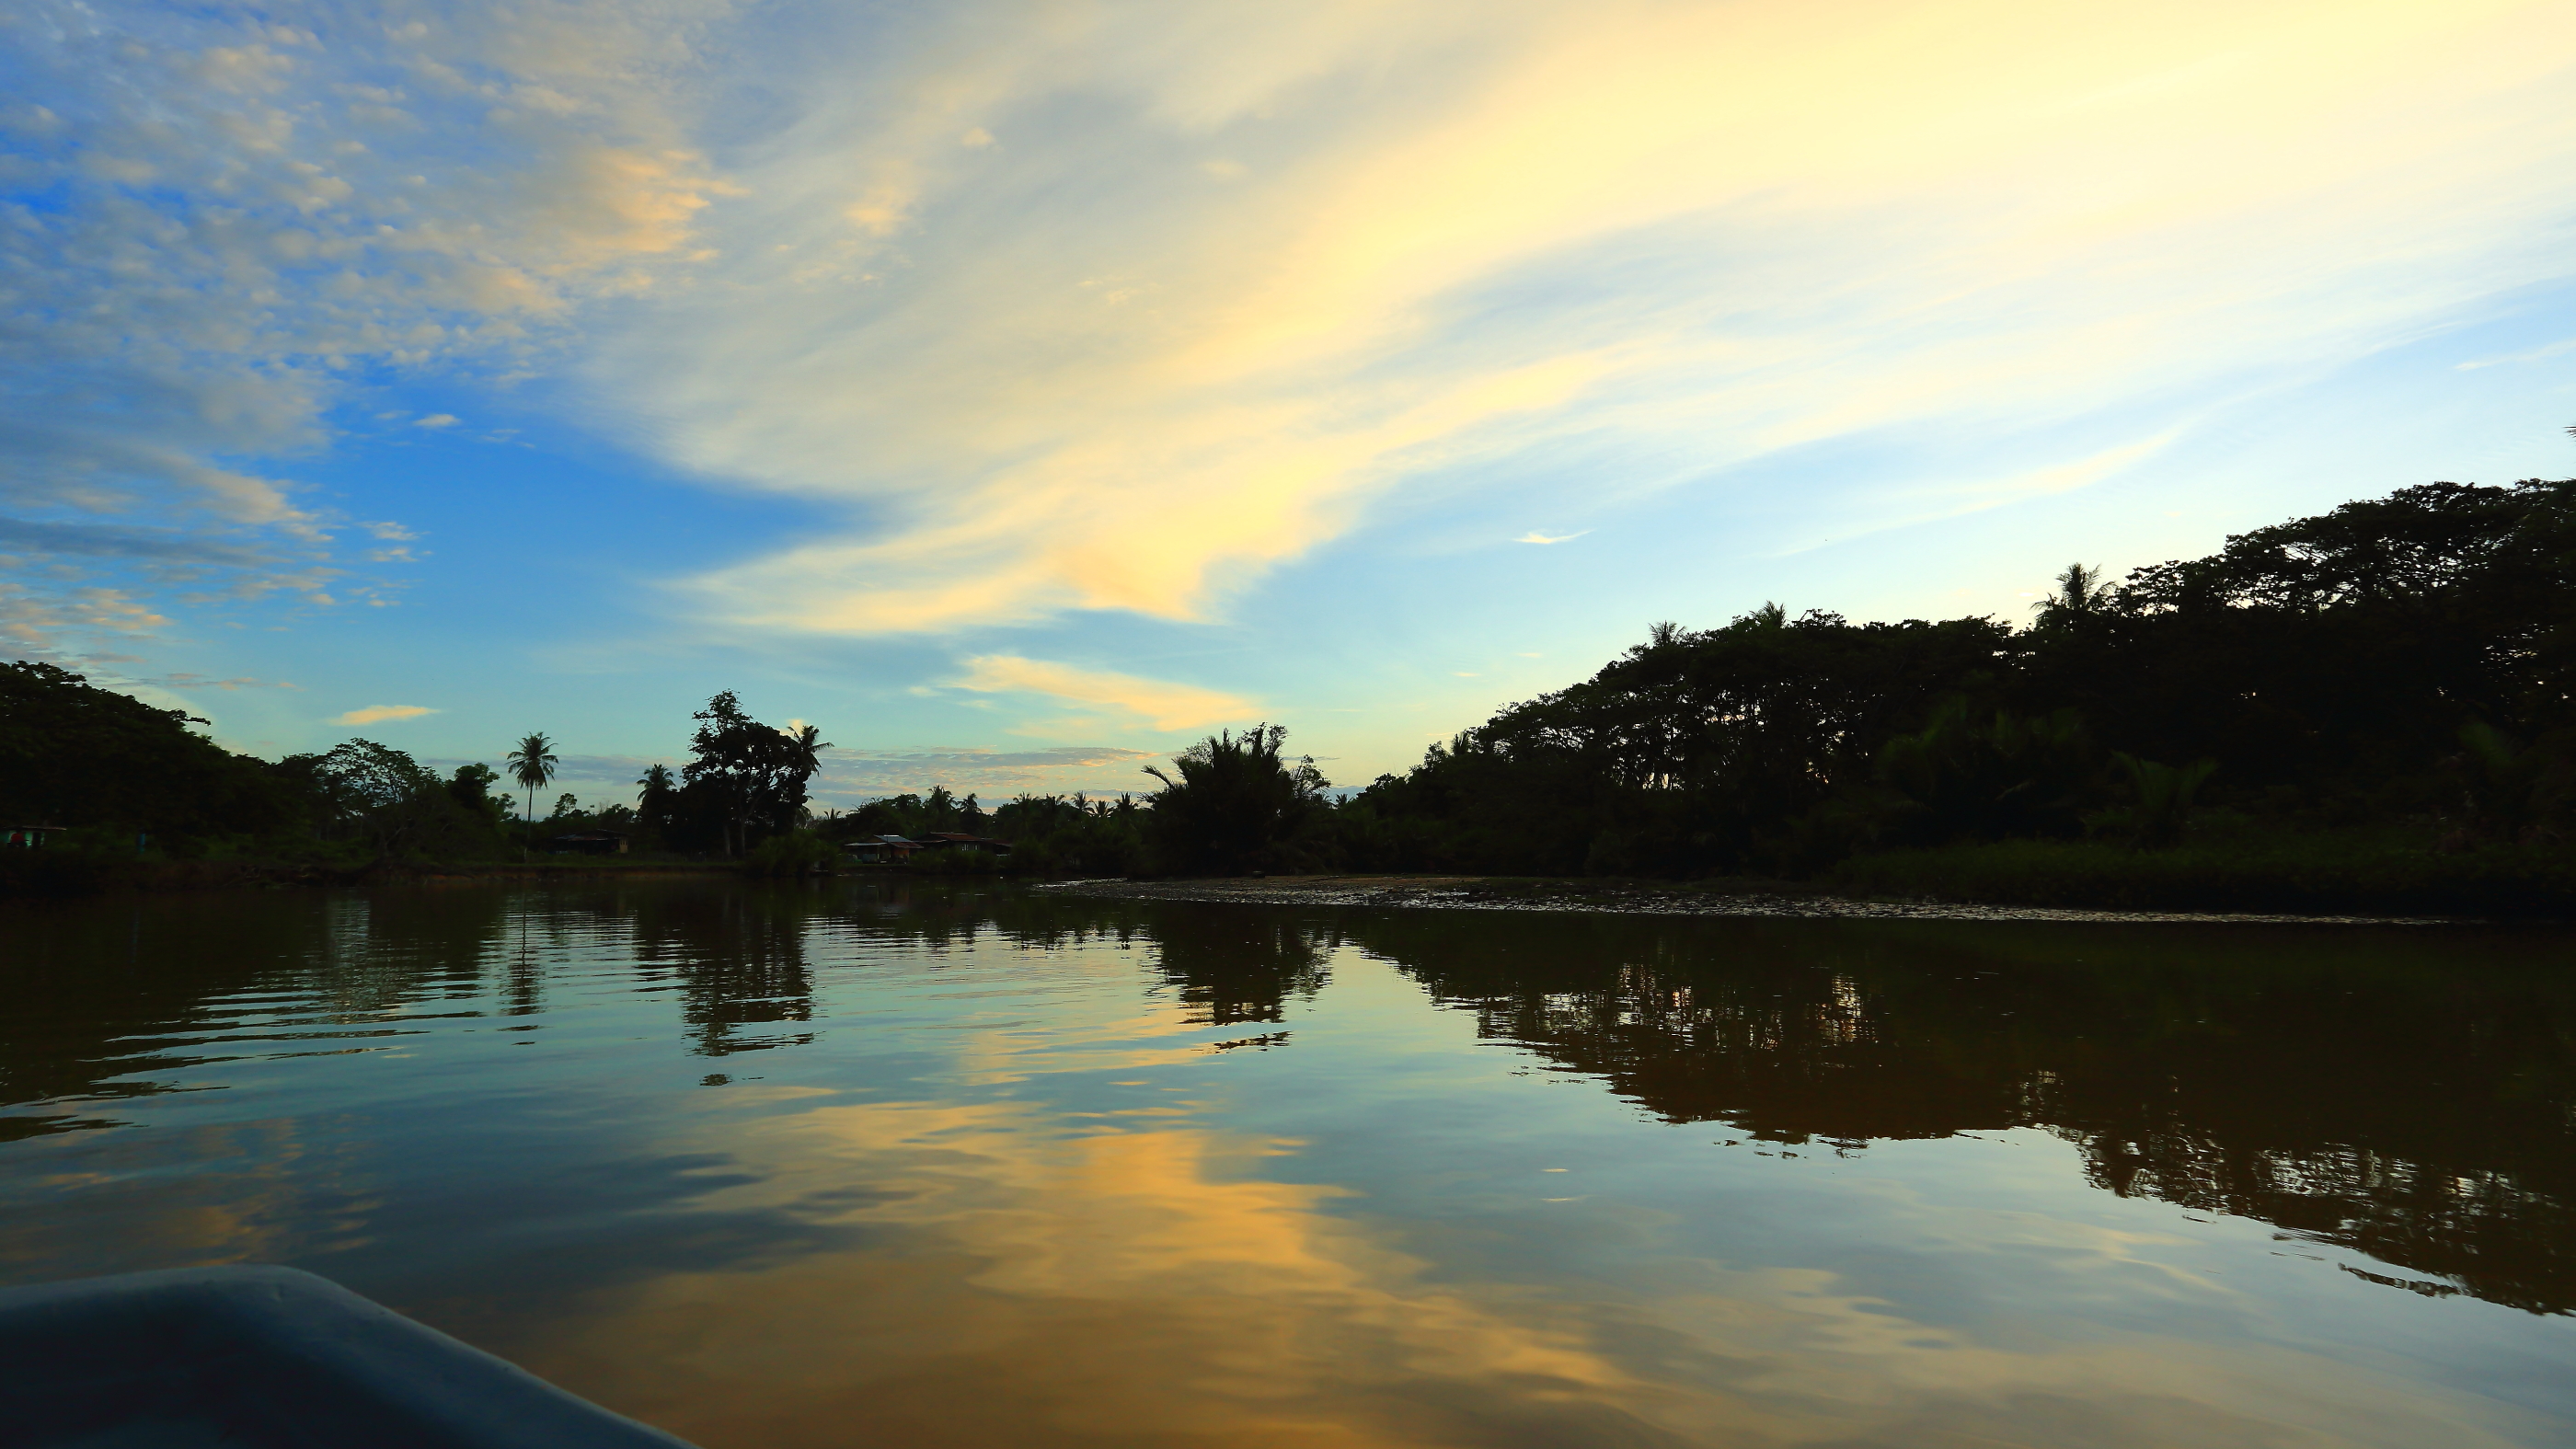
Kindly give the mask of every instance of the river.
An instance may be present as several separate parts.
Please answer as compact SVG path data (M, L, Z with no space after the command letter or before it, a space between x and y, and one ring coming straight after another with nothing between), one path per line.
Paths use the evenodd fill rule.
M2576 934L2503 928L1724 919L1115 901L872 880L772 886L680 879L100 899L0 909L0 1282L189 1265L272 1261L310 1269L708 1449L820 1446L2044 1446L2567 1445L2576 1429Z

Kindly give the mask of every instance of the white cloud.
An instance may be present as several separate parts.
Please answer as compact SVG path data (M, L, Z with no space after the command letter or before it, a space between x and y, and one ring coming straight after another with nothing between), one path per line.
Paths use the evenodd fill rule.
M1551 545L1569 541L1585 536L1590 530L1579 531L1571 534L1551 536L1537 530L1532 531L1512 541L1521 543L1539 545Z
M2576 337L2507 355L2464 361L2454 365L2456 370L2471 371L2497 366L2545 360L2576 350Z
M1176 731L1245 720L1260 708L1239 696L1193 686L1010 656L984 656L967 661L970 674L954 683L957 688L990 693L1033 694L1137 719L1157 731Z
M772 72L790 120L738 158L747 196L706 213L710 283L648 304L596 361L593 379L663 450L711 477L846 507L849 526L693 582L709 608L760 625L854 632L936 630L1096 608L1205 619L1259 572L1351 529L1377 497L1494 450L1596 435L1652 441L1675 477L1818 440L1900 426L2018 430L2354 358L2490 296L2565 274L2576 114L2559 103L2576 17L2548 4L2189 3L2129 11L2015 0L1966 12L1877 3L1644 4L1135 7L1074 12L965 2L889 27L866 53L832 51ZM960 149L967 117L1013 143Z
M1964 11L1880 0L1559 3L1059 6L991 0L910 9L797 5L735 30L728 0L490 0L373 19L317 10L307 35L236 12L30 0L1 35L15 84L9 192L49 197L0 226L0 280L13 308L0 363L28 383L0 398L0 512L88 575L20 584L22 601L62 589L218 580L248 593L332 588L334 518L277 461L326 442L352 373L544 371L576 356L594 422L720 484L793 494L847 520L686 583L702 608L737 622L835 632L938 631L1091 608L1206 619L1266 569L1347 533L1380 499L1504 450L1613 437L1669 463L1639 488L1788 447L1895 426L2014 430L2328 365L2442 324L2478 301L2568 274L2576 12L2537 0L2199 0L2131 9L2010 0Z
M109 637L139 635L167 624L169 620L121 590L97 586L44 589L0 579L0 643L21 657L54 662L66 636Z
M362 726L376 723L406 721L441 712L434 708L411 705L375 705L351 710L333 718L332 723L345 726Z
M290 682L265 680L245 676L219 679L209 678L189 672L175 672L158 676L133 679L132 683L170 690L213 689L234 692L248 688L272 688L292 691L301 690L302 686Z
M1007 751L961 747L908 750L835 750L825 755L822 771L811 788L817 804L846 807L901 793L923 793L942 785L958 795L978 793L988 805L1015 793L1087 793L1101 798L1152 790L1155 783L1142 774L1142 767L1165 757L1152 752L1101 745L1074 745L1039 750Z
M419 417L411 425L418 428L429 429L442 429L457 426L461 420L452 414L441 413Z
M705 189L663 105L657 74L683 59L702 6L643 3L608 9L562 0L460 8L390 31L362 12L314 11L307 31L234 8L184 10L132 1L28 0L0 28L0 63L20 101L0 179L0 286L11 324L0 332L0 363L17 383L0 394L0 522L19 544L78 567L32 589L101 585L145 592L181 583L214 597L313 592L330 576L332 517L277 462L326 442L346 377L537 355L582 298L643 289L682 246Z

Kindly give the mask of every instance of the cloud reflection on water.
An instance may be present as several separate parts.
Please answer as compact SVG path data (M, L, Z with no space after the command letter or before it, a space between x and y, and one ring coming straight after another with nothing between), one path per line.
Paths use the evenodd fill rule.
M1527 1242L1524 1281L1487 1281L1416 1250L1445 1231L1372 1219L1354 1189L1265 1178L1264 1163L1302 1146L1179 1121L1092 1132L1043 1107L903 1103L813 1106L710 1132L746 1180L706 1200L717 1212L783 1212L879 1230L866 1249L823 1251L745 1270L678 1271L589 1296L520 1354L544 1375L718 1449L843 1444L1613 1445L2050 1443L2092 1446L2503 1443L2475 1410L2316 1356L2268 1345L2199 1343L2049 1319L2066 1293L2134 1292L2141 1272L2201 1310L2232 1294L2142 1258L2138 1237L2033 1214L2020 1228L2048 1269L2003 1295L2038 1321L1998 1343L1969 1328L1920 1324L1827 1271L1676 1259L1661 1290L1609 1298L1567 1276L1546 1242ZM1894 1197L1872 1225L1914 1248L1986 1228Z
M274 1258L328 1272L607 1403L723 1449L821 1444L1466 1445L2485 1445L2563 1438L2565 1397L2527 1367L2568 1344L2567 1319L2508 1309L2552 1303L2569 1250L2550 1153L2567 1007L2551 940L2411 933L1932 927L1154 907L838 883L818 890L633 882L556 891L462 889L105 906L48 917L0 1010L0 1087L122 1121L0 1147L0 1265L15 1277ZM2419 1257L2486 1301L2395 1293L2274 1238L2272 1225L2368 1208L2382 1268ZM2516 1190L2429 1207L2324 1172L2339 1153L2376 1166L2374 1182L2485 1175ZM2119 1142L2144 1165L2104 1175Z

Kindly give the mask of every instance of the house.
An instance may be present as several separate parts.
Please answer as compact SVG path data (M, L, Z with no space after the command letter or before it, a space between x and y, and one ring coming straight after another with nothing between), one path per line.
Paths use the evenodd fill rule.
M847 842L844 848L856 862L868 864L897 864L908 860L918 851L946 849L975 851L995 856L1007 855L1011 848L1010 842L955 832L939 832L911 838L884 835Z
M601 830L571 833L554 837L548 841L548 853L561 854L614 855L628 853L628 836L622 832Z
M0 828L0 847L37 848L45 845L49 836L60 832L63 827L46 825L13 825Z
M1012 848L1011 843L998 839L951 832L941 832L913 838L913 844L919 849L959 849L995 855L1007 855Z

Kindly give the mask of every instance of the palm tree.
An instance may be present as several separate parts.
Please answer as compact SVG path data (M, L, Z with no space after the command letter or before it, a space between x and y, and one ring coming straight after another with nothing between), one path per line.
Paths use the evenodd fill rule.
M667 824L673 795L678 786L671 769L665 764L653 763L635 783L641 787L637 807L637 823L643 829L657 836Z
M791 795L795 804L782 812L777 828L783 830L793 827L787 815L800 808L805 798L804 783L820 770L819 751L834 747L819 738L819 726L812 724L802 724L780 732L786 736L788 747L786 759L787 772L795 782L792 790L783 793Z
M505 758L514 780L528 790L527 818L533 820L533 790L547 784L554 776L559 760L553 749L553 744L543 732L535 732L525 737Z
M792 767L809 776L819 770L819 750L833 747L829 742L819 741L819 725L804 724L799 727L785 732L791 742L790 762Z
M2099 612L2112 602L2113 586L2103 576L2103 569L2074 562L2054 579L2057 590L2033 607L2046 615L2089 615Z

